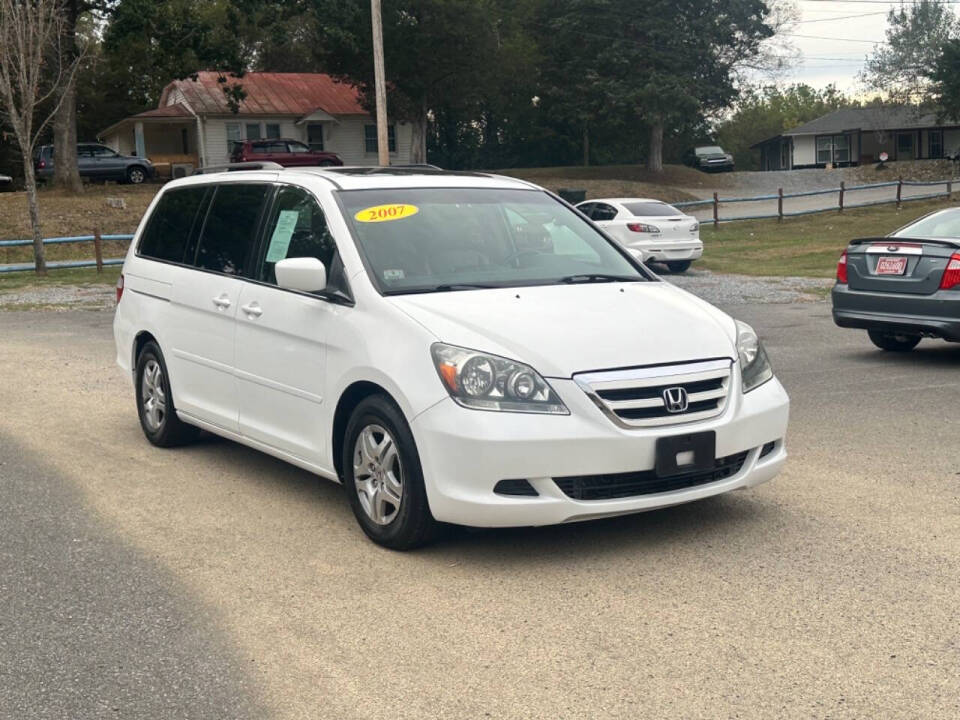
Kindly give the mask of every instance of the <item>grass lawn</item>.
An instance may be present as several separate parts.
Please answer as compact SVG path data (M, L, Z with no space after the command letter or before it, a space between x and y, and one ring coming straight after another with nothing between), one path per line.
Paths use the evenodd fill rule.
M899 211L894 204L841 212L832 211L795 218L785 218L781 224L774 220L748 221L724 223L717 228L706 222L701 225L701 238L704 243L704 256L696 265L717 272L764 276L834 277L838 257L851 239L861 237L882 236L933 210L957 205L957 202L944 201L906 202Z
M83 286L100 285L115 286L120 273L120 266L111 266L103 268L102 273L97 273L95 268L50 269L45 277L37 276L33 271L4 274L0 274L0 293L17 290L25 287L34 288L48 286L63 286L70 285Z

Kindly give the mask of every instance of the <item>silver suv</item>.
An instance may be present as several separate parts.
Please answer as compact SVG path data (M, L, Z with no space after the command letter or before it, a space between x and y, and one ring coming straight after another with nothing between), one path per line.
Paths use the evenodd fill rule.
M89 143L82 143L77 145L78 155L78 169L81 177L92 180L110 180L140 184L155 176L155 169L148 159L134 156L125 156L104 145ZM37 179L42 180L52 179L54 172L54 145L44 145L39 148L35 157L35 170Z

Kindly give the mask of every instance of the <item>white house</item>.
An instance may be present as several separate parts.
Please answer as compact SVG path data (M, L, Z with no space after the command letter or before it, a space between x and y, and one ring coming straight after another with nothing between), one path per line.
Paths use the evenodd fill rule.
M761 170L788 170L792 169L867 164L879 161L881 153L886 153L889 160L939 159L960 153L960 125L939 122L935 116L910 107L889 106L885 107L853 107L840 109L756 144L750 147L761 150Z
M229 163L231 142L247 139L282 138L302 140L314 148L338 153L345 165L378 165L376 130L374 121L362 105L356 88L324 74L310 73L247 73L239 77L226 73L202 70L192 78L173 81L164 88L157 108L123 119L100 132L100 140L120 153L148 157L158 168L161 175L188 173L194 168ZM408 124L390 124L389 130L391 164L406 164L410 162L412 127ZM238 85L242 88L243 98L233 113L225 89Z

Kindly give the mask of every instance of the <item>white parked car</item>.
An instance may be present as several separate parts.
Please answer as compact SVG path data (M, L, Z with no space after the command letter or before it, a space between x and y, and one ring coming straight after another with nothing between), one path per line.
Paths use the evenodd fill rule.
M686 271L693 261L701 257L703 252L703 245L699 235L699 220L660 200L637 198L619 198L615 199L598 199L579 203L576 207L605 231L626 247L640 251L646 260L665 263L672 272L680 273Z
M625 514L682 503L765 482L776 476L784 461L789 402L753 329L659 278L569 207L542 189L512 178L414 169L338 168L234 171L191 177L164 185L140 224L121 273L114 327L118 363L133 383L142 430L151 443L164 447L189 442L201 427L344 484L358 522L371 539L391 548L409 548L430 540L441 522L487 527L545 525Z

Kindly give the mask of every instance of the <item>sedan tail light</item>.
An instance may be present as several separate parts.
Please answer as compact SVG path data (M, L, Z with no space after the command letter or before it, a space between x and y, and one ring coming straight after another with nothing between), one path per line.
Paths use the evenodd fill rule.
M840 284L848 284L847 259L847 252L845 249L838 261L836 275L836 281Z
M123 294L124 286L124 277L122 273L117 280L116 289L116 301L118 305Z
M953 254L949 260L940 283L940 289L944 290L953 288L960 285L960 252Z
M628 223L627 227L631 232L646 233L659 233L660 231L659 227L642 223Z
M43 169L46 167L46 163L44 160L40 160L38 163L38 169Z

